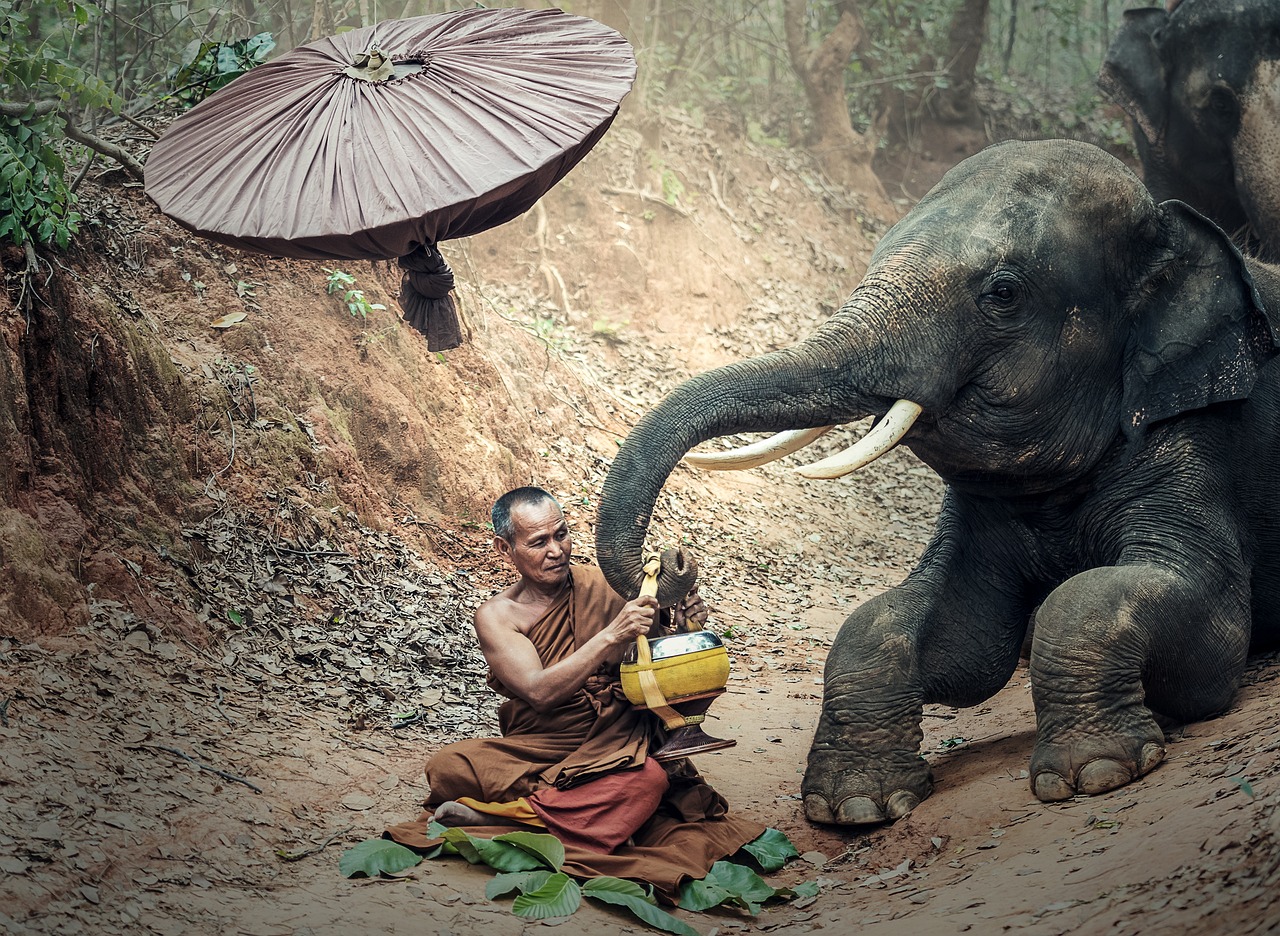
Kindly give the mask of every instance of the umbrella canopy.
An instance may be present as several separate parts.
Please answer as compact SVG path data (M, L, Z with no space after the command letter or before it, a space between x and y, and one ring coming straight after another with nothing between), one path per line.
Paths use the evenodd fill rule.
M246 73L178 119L153 147L145 168L145 191L165 213L195 233L232 246L305 259L402 259L408 290L447 291L453 279L433 245L442 240L475 234L520 215L577 163L605 133L635 77L635 58L625 38L602 24L556 10L474 9L381 23L304 45Z

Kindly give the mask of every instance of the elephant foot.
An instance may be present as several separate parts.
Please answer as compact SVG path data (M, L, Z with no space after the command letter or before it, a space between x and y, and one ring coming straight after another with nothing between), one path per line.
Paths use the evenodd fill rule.
M854 826L878 824L899 819L909 814L933 789L928 765L921 758L912 756L919 765L882 774L874 774L865 768L855 771L839 771L825 770L811 762L802 786L803 803L806 817L816 823Z
M1049 802L1066 800L1077 794L1097 795L1119 788L1149 773L1163 760L1165 753L1162 734L1155 728L1155 734L1148 733L1135 737L1114 737L1107 740L1091 736L1076 742L1038 743L1033 754L1030 773L1032 791L1039 800Z

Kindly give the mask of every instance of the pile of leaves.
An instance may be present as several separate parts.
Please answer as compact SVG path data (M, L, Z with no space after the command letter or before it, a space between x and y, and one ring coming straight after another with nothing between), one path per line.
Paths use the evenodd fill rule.
M338 868L345 877L397 875L427 859L447 855L461 855L471 864L484 864L499 872L486 888L486 898L493 900L515 895L511 911L524 918L538 920L568 917L580 907L584 897L625 908L651 927L680 936L700 936L696 929L659 907L653 889L629 880L608 876L592 877L580 883L562 871L565 857L564 845L553 835L520 830L488 837L475 836L460 828L452 828L432 822L427 833L443 841L423 854L386 839L368 839L343 853ZM723 860L716 862L705 878L684 882L677 898L681 909L698 912L722 906L741 909L755 915L768 900L816 896L817 882L808 882L795 888L770 886L753 868ZM799 854L784 834L772 828L742 848L765 872L777 871Z
M487 667L474 638L470 621L489 588L484 567L454 572L424 559L396 533L365 527L354 514L319 511L304 504L302 489L266 492L275 509L269 515L229 506L182 530L190 553L163 552L177 575L154 583L176 603L187 606L215 641L224 663L258 684L293 684L310 705L345 710L356 727L399 727L416 722L443 741L496 729L497 696L486 686Z

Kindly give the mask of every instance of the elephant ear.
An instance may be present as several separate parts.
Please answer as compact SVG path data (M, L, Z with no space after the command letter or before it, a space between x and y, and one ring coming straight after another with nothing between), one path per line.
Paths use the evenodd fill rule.
M1249 395L1263 364L1280 352L1266 308L1241 253L1221 229L1181 201L1170 200L1159 205L1161 247L1150 278L1139 288L1124 368L1124 432L1131 442L1139 439L1149 424L1216 403L1242 399Z
M1155 8L1125 10L1123 23L1109 47L1097 79L1098 86L1127 113L1148 144L1154 145L1162 136L1166 118L1166 75L1159 48L1160 32L1168 21L1166 10Z

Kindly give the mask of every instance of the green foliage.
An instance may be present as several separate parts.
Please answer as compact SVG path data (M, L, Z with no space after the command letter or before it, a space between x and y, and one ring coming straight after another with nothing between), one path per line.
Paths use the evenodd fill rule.
M514 893L525 893L535 891L541 887L554 872L544 868L527 871L499 873L486 885L486 897L490 900L496 900L500 898L510 896Z
M671 169L664 169L661 178L663 197L668 204L674 207L678 204L685 191L683 183Z
M588 880L583 886L583 894L593 899L630 910L636 917L654 928L681 936L700 936L697 930L658 906L652 894L633 882L613 877L601 877Z
M557 871L563 866L565 855L563 843L553 835L544 833L535 833L527 831L515 831L494 836L492 841L509 843L539 859L546 865Z
M765 901L779 895L779 891L768 884L755 872L741 865L722 860L715 863L706 877L700 880L687 882L680 890L680 905L690 910L704 910L721 905L737 906L755 915Z
M535 890L523 892L514 899L512 910L516 915L529 919L545 919L570 915L578 909L582 900L582 889L577 882L562 872L556 872L548 877L542 885Z
M759 837L743 846L743 850L749 853L767 873L779 870L792 858L798 857L798 852L786 835L776 829L768 828Z
M65 29L84 27L97 12L93 7L75 1L61 6L67 18L61 29L50 28L50 35L39 41L33 40L30 17L15 0L0 0L0 86L12 103L31 102L24 114L7 116L0 123L0 239L20 245L28 243L67 247L82 218L75 208L77 199L65 180L66 165L60 147L65 141L65 121L60 112L63 107L89 108L118 107L119 101L104 81L68 61L55 43Z
M79 227L81 216L75 209L76 199L64 180L65 164L59 152L47 141L62 132L62 120L55 113L38 117L5 118L0 126L0 239L7 239L18 245L26 243L55 244L64 250Z
M1228 779L1234 784L1252 801L1255 797L1255 791L1248 777L1241 776L1233 776Z
M217 42L194 40L185 49L180 63L171 80L176 87L173 95L187 106L193 105L254 67L264 62L277 44L271 32L264 31L245 39L228 42Z
M472 835L461 828L451 828L432 822L426 834L443 839L444 846L425 855L459 854L474 864L486 864L500 872L486 886L486 896L492 900L516 894L512 909L515 914L532 920L566 916L576 911L584 896L627 909L648 925L678 936L699 936L698 931L659 907L653 893L634 882L606 876L589 879L582 885L560 870L566 857L562 843L552 835L521 830L486 838ZM754 915L769 899L786 899L817 894L817 883L803 884L796 888L773 888L751 869L728 861L717 861L705 880L686 882L680 892L680 907L696 911L723 905L745 909ZM766 870L777 870L798 853L792 843L779 830L770 829L743 848Z
M376 310L384 310L386 305L378 303L369 303L362 290L355 287L356 281L355 277L339 269L324 267L324 271L328 274L326 285L327 293L331 295L340 292L342 300L353 317L359 316L367 319L369 312Z
M501 872L527 871L546 866L546 861L514 843L470 835L461 828L448 828L441 837L469 862L473 864L485 864Z
M359 876L375 877L382 873L396 873L418 864L423 860L423 856L395 842L380 838L365 840L342 854L339 860L339 872L347 878Z

